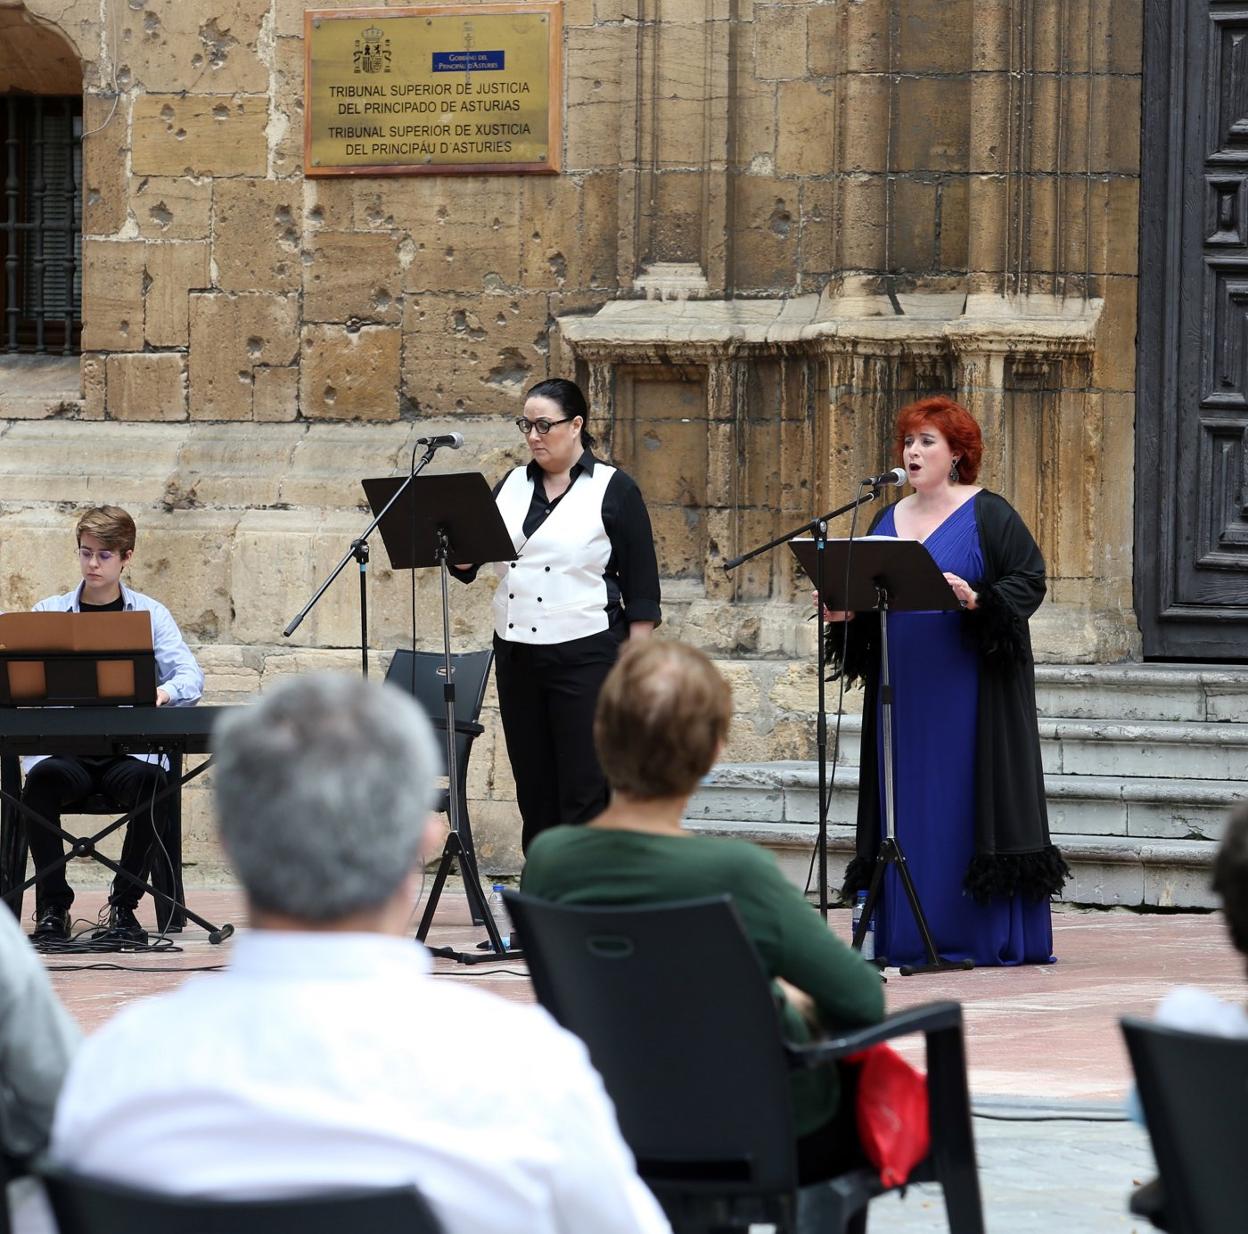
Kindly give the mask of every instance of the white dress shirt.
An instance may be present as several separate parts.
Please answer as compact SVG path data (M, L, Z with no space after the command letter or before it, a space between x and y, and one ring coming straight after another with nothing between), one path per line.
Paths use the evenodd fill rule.
M539 1008L516 1004L430 974L427 952L412 941L368 934L249 931L238 940L228 972L194 976L176 991L130 1005L86 1041L71 1070L57 1108L51 1152L54 1159L89 1174L176 1193L247 1197L276 1196L339 1188L416 1183L450 1234L628 1234L668 1231L661 1209L636 1175L610 1103L582 1045Z

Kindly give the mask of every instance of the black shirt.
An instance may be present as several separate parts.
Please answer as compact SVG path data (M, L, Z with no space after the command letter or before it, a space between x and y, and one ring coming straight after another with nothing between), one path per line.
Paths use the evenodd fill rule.
M124 611L124 596L120 592L115 600L102 605L91 604L80 599L79 604L80 611L84 613Z

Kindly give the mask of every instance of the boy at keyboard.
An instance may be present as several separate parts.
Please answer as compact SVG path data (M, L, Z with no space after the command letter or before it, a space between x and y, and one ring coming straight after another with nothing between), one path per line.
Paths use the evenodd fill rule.
M130 514L116 506L91 508L78 519L76 541L82 581L69 592L40 600L34 611L84 612L145 611L150 613L157 674L157 705L190 706L200 701L204 677L169 610L158 601L130 589L120 580L134 553L137 530ZM53 754L23 761L25 774L22 803L59 827L62 809L99 792L125 812L151 800L167 783L159 755L68 756ZM63 865L36 883L36 925L31 937L37 944L68 939L73 895ZM136 944L148 940L134 913L143 890L123 873L115 877L110 896L107 922L95 936L97 941ZM165 807L159 802L127 824L120 861L122 870L138 879L146 877L150 851L165 822ZM31 855L38 870L55 863L64 852L62 838L31 820L24 819Z

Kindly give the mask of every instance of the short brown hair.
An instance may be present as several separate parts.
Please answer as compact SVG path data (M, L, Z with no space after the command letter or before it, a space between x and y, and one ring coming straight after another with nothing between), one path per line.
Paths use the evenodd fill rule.
M115 506L92 507L81 515L76 526L76 540L80 544L83 534L91 535L107 549L121 553L133 551L136 540L136 527L133 519L125 510Z
M594 734L601 765L613 790L640 800L691 794L711 767L728 731L732 712L731 688L704 653L686 644L652 637L628 642L603 685L596 710Z

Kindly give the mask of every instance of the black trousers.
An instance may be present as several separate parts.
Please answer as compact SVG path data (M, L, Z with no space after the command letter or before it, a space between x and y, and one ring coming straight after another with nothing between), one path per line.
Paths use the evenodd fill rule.
M51 822L60 824L62 809L99 792L124 813L149 800L166 785L165 771L158 765L126 756L111 758L81 758L54 755L35 764L25 779L21 802ZM145 878L157 827L163 832L167 823L166 802L157 802L154 810L141 813L127 825L119 865L137 878ZM74 898L63 866L36 883L36 910L38 914L50 908L68 909ZM57 861L65 851L61 837L23 817L30 853L38 869ZM142 896L142 889L118 874L114 881L109 903L134 909Z
M536 834L555 825L585 823L606 809L610 792L593 744L593 716L601 685L617 657L621 639L612 631L561 644L537 645L514 643L495 638L495 667L500 713L522 821L522 847L525 853Z

